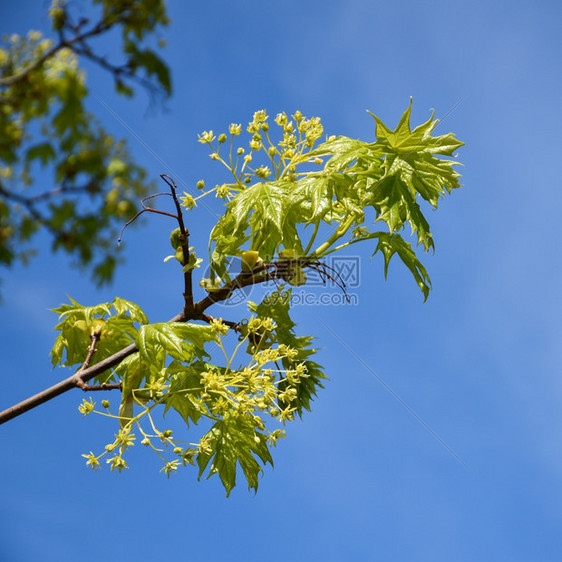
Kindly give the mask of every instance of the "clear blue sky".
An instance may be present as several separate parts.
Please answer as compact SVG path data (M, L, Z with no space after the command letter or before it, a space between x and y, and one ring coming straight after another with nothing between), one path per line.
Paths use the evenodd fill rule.
M413 95L413 122L426 121L432 107L443 120L437 132L453 132L467 144L459 153L465 183L431 215L437 253L424 259L435 287L427 303L398 262L384 283L380 256L370 262L363 252L358 307L297 307L301 333L316 334L329 381L304 419L289 426L288 436L275 451L275 469L266 469L256 497L239 484L228 500L216 477L197 484L194 470L186 469L166 480L157 461L143 449L132 453L126 473L91 472L80 453L103 448L113 429L107 421L79 415L80 392L70 392L1 427L0 559L8 561L139 561L150 560L233 561L562 561L562 454L559 442L562 428L560 208L562 204L560 169L562 7L555 1L382 2L353 0L257 2L185 2L169 1L171 19L166 55L173 71L174 93L166 112L148 111L144 94L130 102L115 98L109 80L97 75L88 85L191 188L201 176L212 184L224 181L220 168L211 163L195 135L205 129L223 130L232 122L247 122L256 108L322 116L327 133L370 139L374 133L368 108L393 127ZM110 300L115 294L141 304L154 322L170 318L181 307L181 281L174 266L165 263L170 225L153 216L143 229L129 231L124 251L128 265L120 270L112 287L96 291L85 277L45 251L29 268L17 267L3 274L4 303L0 306L1 407L6 407L68 375L50 370L49 355L56 317L46 309L58 306L69 294L85 305ZM1 33L45 27L42 1L1 2ZM154 177L168 170L92 97L90 107L116 135L125 136ZM374 371L469 467L463 465L373 376ZM194 245L204 249L211 219L202 212L192 229Z

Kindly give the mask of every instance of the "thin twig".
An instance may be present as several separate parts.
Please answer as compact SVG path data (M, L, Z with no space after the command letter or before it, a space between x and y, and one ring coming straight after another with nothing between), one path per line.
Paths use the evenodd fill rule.
M104 383L97 385L89 385L82 383L83 386L80 386L81 389L86 392L91 391L99 391L118 390L122 390L122 383L121 382L117 383Z
M235 331L238 331L240 327L240 323L232 321L229 321L222 318L217 318L212 316L208 314L202 314L201 319L210 324L213 320L220 320L222 323Z
M26 78L29 74L42 66L48 59L52 57L60 50L64 48L72 48L75 43L83 42L89 38L100 34L110 29L111 25L102 20L90 30L79 34L70 39L63 39L57 44L49 49L33 63L19 73L11 76L0 78L0 87L9 86L14 84Z
M55 228L51 223L34 205L42 199L46 198L52 194L53 196L58 189L62 193L63 188L57 188L51 191L35 196L29 198L10 191L4 188L0 182L0 195L24 205L27 211L36 222L47 229L49 232L57 238L63 238L72 236L71 232ZM73 188L69 187L64 189L64 192L73 190ZM83 189L89 189L86 185ZM81 188L76 188L77 190Z
M88 368L93 356L96 351L96 346L99 341L101 336L101 332L95 330L91 335L91 342L88 349L87 355L82 365L75 375L76 379L76 386L85 391L85 385L84 381L80 378L79 374Z
M171 196L171 193L163 192L147 196L141 199L141 203L142 209L138 212L128 221L125 224L122 228L118 240L118 244L120 245L122 238L124 230L131 224L136 220L145 212L150 212L166 216L177 219L177 216L170 213L152 208L145 205L145 201L152 199L159 196Z
M32 196L28 198L29 203L34 204L53 197L64 194L79 193L90 192L94 192L98 189L91 183L87 183L89 184L78 186L67 186L63 185L59 187L54 188L48 191Z

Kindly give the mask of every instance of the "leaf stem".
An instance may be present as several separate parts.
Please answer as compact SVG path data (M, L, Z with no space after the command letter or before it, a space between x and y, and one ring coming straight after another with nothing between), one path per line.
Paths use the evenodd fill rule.
M306 256L309 252L316 238L319 229L320 223L318 220L315 224L313 232L309 241L305 249L304 248L303 254Z
M352 214L350 214L345 221L341 223L334 233L326 241L313 251L311 255L318 257L323 257L330 246L331 246L344 235L349 229L355 220L357 218Z

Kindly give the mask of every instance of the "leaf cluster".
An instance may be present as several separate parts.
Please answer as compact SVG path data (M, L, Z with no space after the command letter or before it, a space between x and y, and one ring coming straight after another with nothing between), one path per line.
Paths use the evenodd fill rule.
M97 333L100 337L96 347L96 352L90 364L94 364L112 355L137 340L139 332L143 325L148 324L148 320L142 309L135 304L117 297L110 303L104 303L89 307L81 305L70 297L70 304L65 304L52 310L59 315L59 322L54 328L61 333L57 337L51 352L52 366L73 366L82 364L92 336ZM105 376L97 382L107 382L109 377Z
M343 136L331 137L315 147L323 130L319 118L307 119L298 111L290 121L284 113L274 120L281 130L281 140L274 145L265 112L257 112L246 129L251 135L249 155L242 147L235 151L233 141L239 130L238 126L231 125L231 146L229 158L223 158L220 149L227 136L219 135L217 147L212 131L201 134L199 139L213 148L211 157L223 163L233 175L235 182L215 187L215 192L227 200L225 213L218 221L210 236L210 258L213 275L225 278L232 258L247 250L256 251L266 262L288 250L299 257L318 260L333 252L356 243L376 239L377 243L373 253L383 253L386 275L391 257L396 254L409 269L427 299L431 281L410 243L402 235L407 224L425 252L435 247L423 206L436 208L441 197L460 185L453 160L447 159L463 144L451 134L432 136L438 120L432 115L427 122L412 130L410 126L411 102L393 132L375 116L375 142L367 142ZM261 153L269 160L268 165L250 167Z
M323 375L318 365L308 359L314 350L309 348L310 338L296 336L289 316L288 295L279 292L261 305L250 303L250 310L258 313L242 322L236 331L232 331L220 320L214 320L208 325L179 322L150 324L141 309L132 303L119 299L92 307L85 307L74 301L55 309L61 320L56 328L60 332L52 351L53 364L74 365L82 362L89 339L97 330L100 336L92 364L104 359L130 343L134 343L138 351L126 358L108 374L96 380L103 384L117 379L121 381L122 395L118 413L110 413L109 401L105 401L103 414L119 419L121 428L114 442L108 444L102 454L85 454L89 467L99 468L101 459L120 471L128 467L123 455L134 443L136 430L142 435L141 443L155 451L163 461L163 472L169 475L181 465L197 464L200 476L218 474L228 494L236 484L237 467L241 468L250 489L257 490L262 465L274 463L269 448L285 435L279 426L310 407L310 402ZM179 414L187 431L195 425L211 425L198 441L179 440L171 429L158 430L153 411L160 407L164 414L171 410ZM79 408L85 416L96 410L92 399L83 401ZM216 354L223 356L222 365Z

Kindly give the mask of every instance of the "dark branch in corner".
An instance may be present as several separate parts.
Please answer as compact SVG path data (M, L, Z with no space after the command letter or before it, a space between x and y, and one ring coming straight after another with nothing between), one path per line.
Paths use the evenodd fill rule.
M104 17L96 23L86 28L91 23L88 18L80 18L77 23L73 22L69 13L65 10L64 22L58 32L58 42L46 51L38 58L18 73L10 76L0 77L0 88L6 88L27 79L30 74L40 68L59 51L66 48L71 50L77 55L88 59L113 75L118 90L126 80L137 83L142 87L154 98L161 91L161 87L149 78L137 74L138 66L130 61L121 65L116 65L109 62L105 56L97 55L88 43L89 40L110 31L112 28L126 23L126 19L120 15ZM11 103L10 97L0 96L0 103Z

